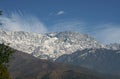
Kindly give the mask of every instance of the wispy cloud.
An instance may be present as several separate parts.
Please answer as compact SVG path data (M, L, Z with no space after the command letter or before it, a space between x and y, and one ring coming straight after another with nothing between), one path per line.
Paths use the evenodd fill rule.
M61 10L62 11L57 12L56 16L57 15L61 15L65 14L65 12Z
M85 28L86 24L84 22L73 20L69 21L62 21L56 22L53 26L52 24L52 28L49 30L54 31L58 31L56 32L63 31L77 31L81 33L84 33L85 31L86 26Z
M94 34L95 37L102 42L106 44L111 43L120 43L120 25L112 24L111 23L109 24L100 25L99 27L103 27L101 29L97 29L97 30Z
M33 16L27 14L26 16L25 14L23 15L15 13L10 13L12 14L8 16L4 16L0 17L1 23L2 21L2 26L0 28L5 30L16 31L23 31L32 32L39 33L43 33L47 32L47 30L44 24L40 21L39 20L39 19Z
M57 16L66 14L66 12L62 10L55 12L54 11L50 13L49 12L49 16L56 16L57 14Z

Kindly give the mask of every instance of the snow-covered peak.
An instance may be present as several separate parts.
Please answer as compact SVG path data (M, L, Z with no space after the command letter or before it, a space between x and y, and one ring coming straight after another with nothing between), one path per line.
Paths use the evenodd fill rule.
M81 34L76 32L67 31L63 32L58 32L43 34L30 33L21 31L17 32L9 32L0 30L0 40L1 44L2 42L6 43L10 43L10 46L16 49L21 51L26 52L33 55L33 56L38 57L45 59L55 59L64 54L71 54L71 53L76 51L77 50L82 50L88 48L105 48L105 46L97 41L93 38L85 34Z

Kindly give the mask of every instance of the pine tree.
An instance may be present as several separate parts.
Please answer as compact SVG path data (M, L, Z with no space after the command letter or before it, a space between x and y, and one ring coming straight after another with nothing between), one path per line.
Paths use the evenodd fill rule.
M8 68L6 67L8 67L7 63L8 63L12 54L13 52L14 54L14 50L8 46L4 45L5 44L0 44L0 79L10 79L10 74L9 76Z

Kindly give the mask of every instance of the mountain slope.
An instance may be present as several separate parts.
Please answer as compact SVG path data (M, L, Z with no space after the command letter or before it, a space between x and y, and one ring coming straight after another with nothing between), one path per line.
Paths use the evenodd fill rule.
M96 70L103 73L108 73L118 75L120 76L120 50L116 50L104 49L87 49L80 51L76 51L76 52L69 55L64 55L60 57L55 61L57 62L61 62L67 64L71 64L84 67L91 69Z
M16 54L15 52L9 64L9 70L11 74L12 78L13 79L107 79L109 78L105 78L103 77L105 76L100 74L87 69L80 67L79 68L77 67L65 65L58 63L54 63L49 61L43 60L41 60L30 55L22 52L17 52Z

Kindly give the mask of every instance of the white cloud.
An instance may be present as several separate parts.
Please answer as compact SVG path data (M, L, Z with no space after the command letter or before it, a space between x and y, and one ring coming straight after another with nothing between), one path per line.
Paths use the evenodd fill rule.
M58 11L56 15L62 15L66 13L63 11L59 11L59 13Z
M1 22L3 23L1 27L0 28L5 29L3 30L17 31L23 31L32 32L39 33L43 33L47 32L47 30L44 24L35 17L30 15L20 15L16 13L13 13L9 16L4 16L0 17Z
M65 11L61 10L62 11L54 12L49 13L49 17L50 16L54 15L53 16L55 15L60 16L58 15L62 15L66 13Z

